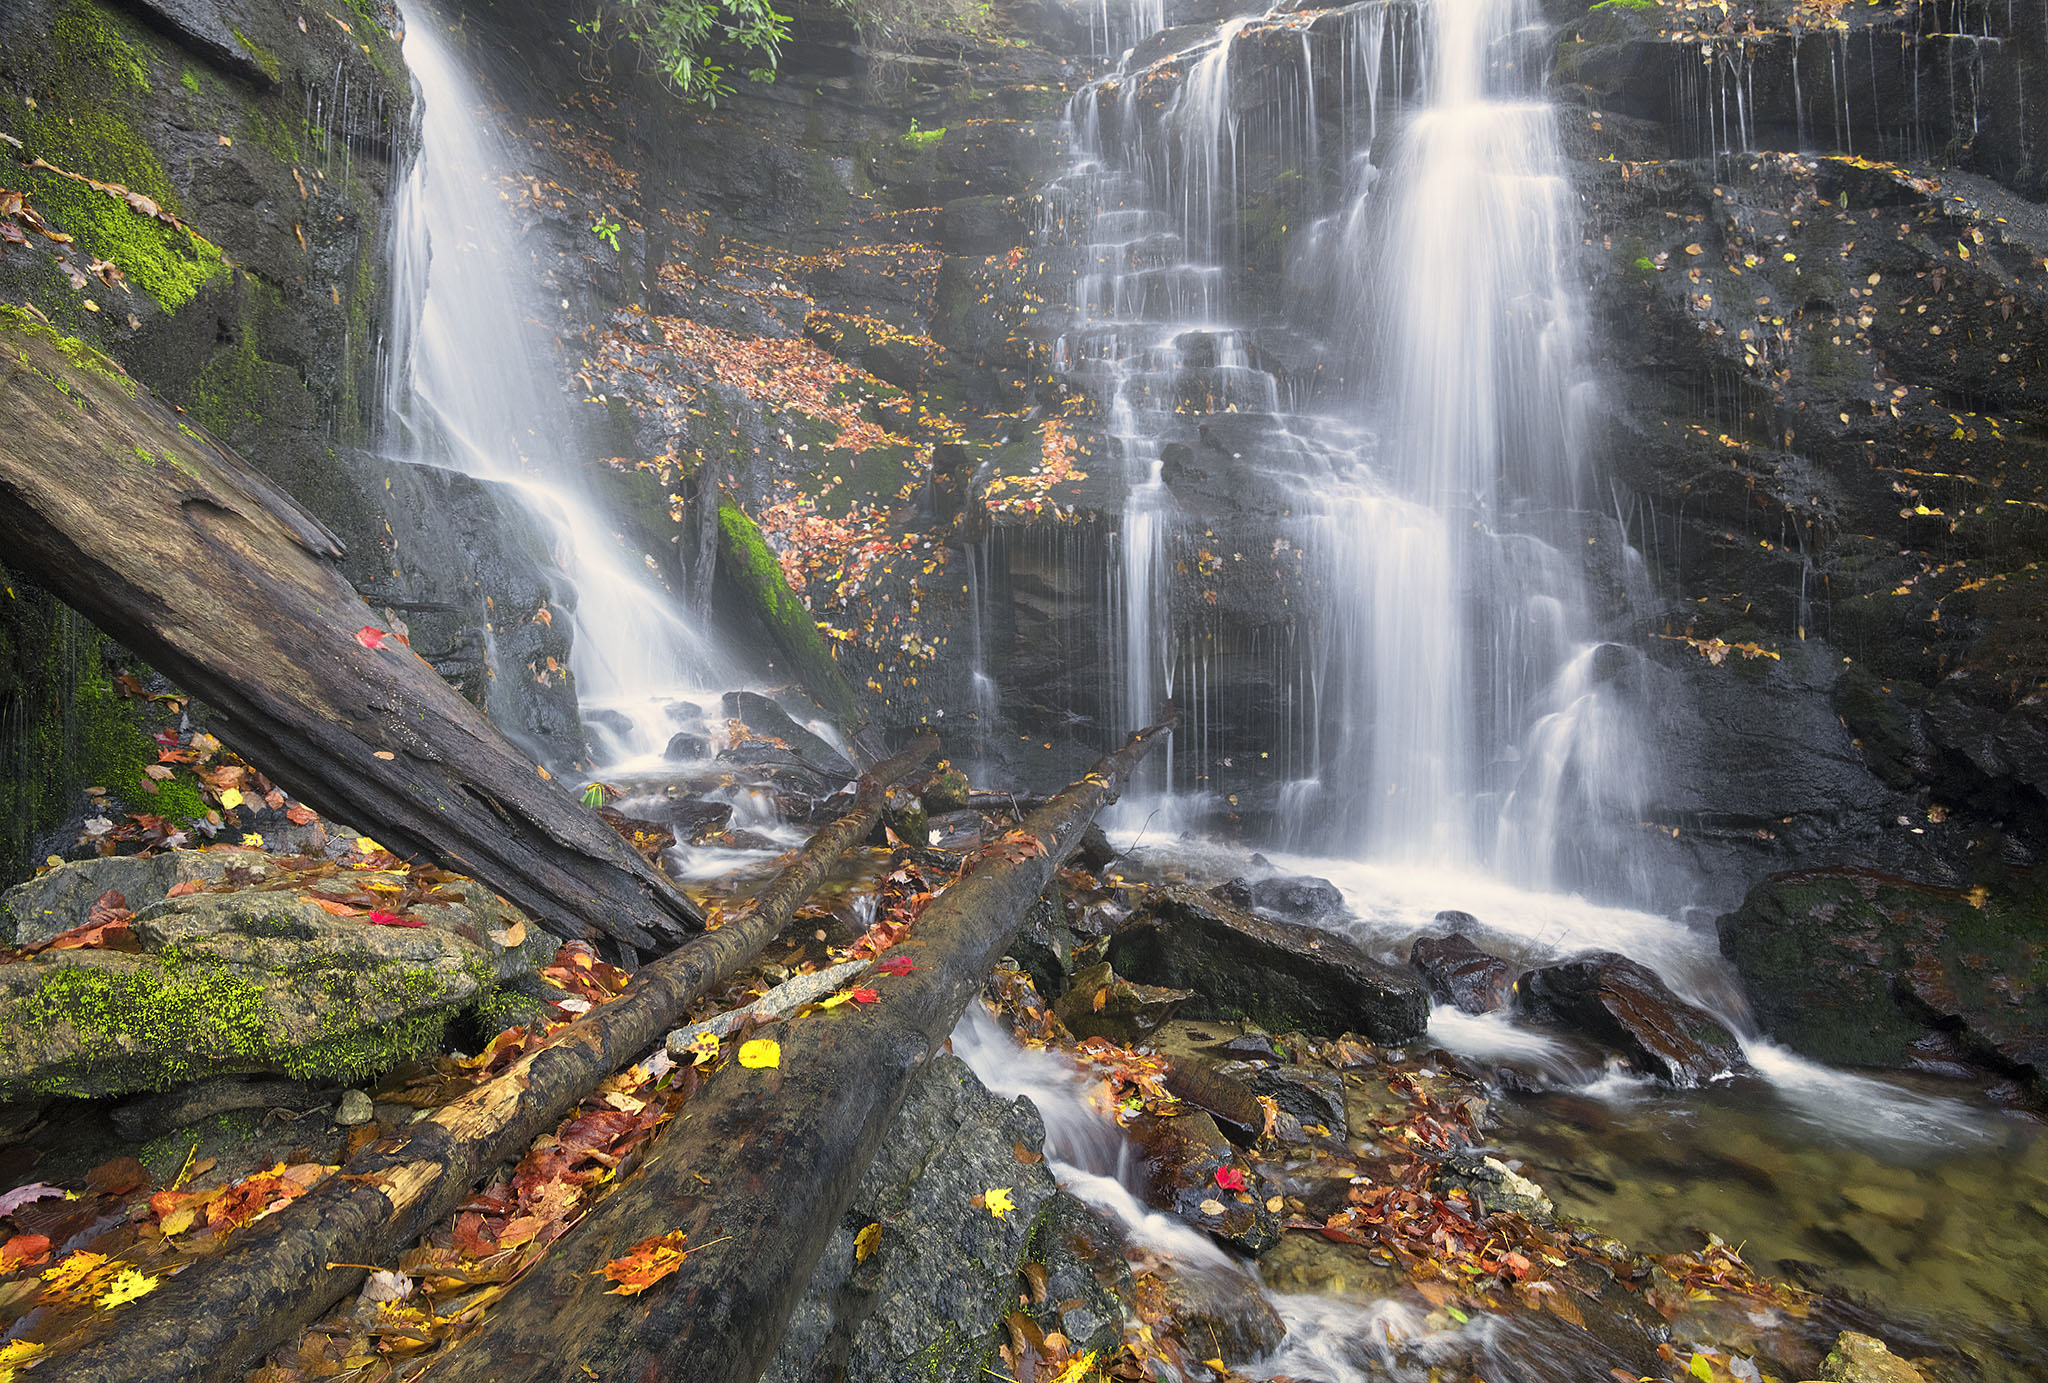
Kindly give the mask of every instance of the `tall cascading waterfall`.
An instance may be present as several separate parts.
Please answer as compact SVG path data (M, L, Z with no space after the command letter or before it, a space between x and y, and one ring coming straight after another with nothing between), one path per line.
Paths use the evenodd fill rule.
M610 767L658 755L676 727L668 711L700 689L731 681L720 656L651 572L651 559L633 550L592 494L580 468L596 451L584 443L561 376L546 357L538 285L501 191L500 177L515 164L480 116L484 104L428 8L406 4L404 49L421 108L421 150L401 190L397 213L392 343L385 364L386 448L406 457L512 487L552 537L555 559L576 591L571 663L596 761ZM528 675L525 669L505 669L498 676Z
M1298 519L1274 532L1311 553L1323 599L1297 663L1280 669L1299 719L1273 727L1275 756L1299 776L1280 803L1284 839L1305 848L1402 864L1490 869L1525 885L1641 895L1634 848L1650 778L1631 708L1641 655L1600 637L1587 575L1627 565L1621 533L1583 508L1589 445L1577 416L1581 329L1569 264L1578 236L1552 113L1541 95L1547 32L1532 0L1377 0L1336 10L1237 16L1190 40L1179 29L1138 45L1073 103L1077 163L1052 194L1084 265L1058 365L1092 394L1125 459L1130 489L1122 530L1123 715L1134 726L1167 694L1188 710L1201 697L1199 653L1174 640L1165 541L1178 518L1163 455L1178 440L1223 446L1249 482L1279 490ZM1255 176L1302 179L1311 213L1292 241L1289 303L1229 301L1244 273ZM1344 384L1276 380L1252 344L1266 333L1314 340Z

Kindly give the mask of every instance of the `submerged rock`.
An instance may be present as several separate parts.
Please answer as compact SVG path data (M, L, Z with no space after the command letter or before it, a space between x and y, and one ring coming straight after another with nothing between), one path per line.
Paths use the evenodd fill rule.
M1754 888L1740 909L1719 919L1721 949L1737 970L1764 1031L1808 1057L1839 1064L1916 1067L1959 1060L2020 1077L2039 1100L2041 1071L2048 1065L2048 1001L2035 979L2036 958L2048 940L2048 916L2036 900L1932 887L1869 872L1844 870L1782 875Z
M1127 1133L1142 1152L1142 1169L1147 1185L1146 1203L1162 1206L1219 1241L1256 1257L1274 1247L1282 1236L1278 1214L1267 1206L1260 1179L1245 1170L1235 1149L1209 1114L1198 1112L1170 1117L1141 1115L1127 1126ZM1242 1181L1243 1190L1226 1186L1223 1181Z
M153 1090L220 1075L274 1074L313 1080L352 1081L434 1048L454 1014L548 963L557 942L483 887L464 880L441 885L400 910L404 925L375 925L368 909L339 917L315 900L340 896L394 898L410 881L399 872L319 869L294 872L256 851L227 851L218 889L142 903L128 927L137 949L52 949L0 967L0 1028L13 1036L0 1052L0 1102L38 1094L103 1096ZM121 861L94 860L60 867L91 879L86 885L51 885L45 895L100 892ZM49 920L61 930L86 922L83 913Z
M1533 1018L1575 1031L1620 1051L1636 1069L1685 1089L1699 1086L1745 1068L1735 1037L1711 1015L1677 997L1659 977L1639 963L1617 953L1599 952L1526 973L1516 985L1519 1009Z
M1064 1190L1053 1196L1030 1249L1034 1260L1046 1268L1044 1299L1033 1307L1033 1313L1044 1330L1056 1329L1068 1337L1077 1352L1094 1351L1105 1359L1116 1352L1123 1339L1123 1304L1132 1298L1133 1283L1116 1225Z
M1536 1183L1518 1173L1496 1157L1468 1154L1452 1154L1445 1157L1433 1178L1434 1186L1443 1191L1460 1187L1478 1198L1487 1213L1506 1211L1537 1220L1548 1220L1554 1213L1554 1204Z
M1247 1019L1274 1031L1300 1030L1333 1037L1356 1030L1382 1043L1404 1043L1422 1034L1428 1021L1428 994L1414 974L1374 960L1340 937L1316 928L1262 919L1234 909L1193 888L1175 886L1156 890L1149 897L1149 915L1119 932L1111 941L1108 957L1119 973L1149 983L1196 991L1184 1012L1193 1017Z
M1419 937L1410 948L1409 963L1423 978L1432 996L1469 1014L1482 1014L1506 1006L1512 996L1516 970L1506 961L1486 953L1461 932L1454 931L1444 935Z
M1170 1020L1176 1011L1194 995L1190 991L1137 983L1117 976L1109 963L1101 962L1075 975L1068 991L1054 1006L1058 1017L1078 1037L1103 1036L1127 1045L1140 1039Z
M1852 1331L1843 1331L1822 1365L1819 1377L1826 1383L1927 1383L1926 1376L1918 1367L1894 1355L1882 1342L1871 1336Z

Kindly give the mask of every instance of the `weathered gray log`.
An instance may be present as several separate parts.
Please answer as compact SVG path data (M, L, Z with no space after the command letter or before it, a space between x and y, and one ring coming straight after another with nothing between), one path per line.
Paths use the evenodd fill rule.
M372 614L342 574L340 541L289 496L157 400L104 357L11 309L0 317L0 538L10 570L47 588L216 711L210 729L269 776L321 811L360 827L400 856L426 856L498 890L557 933L586 937L609 934L641 947L663 949L704 925L699 910L494 728L412 651L392 637L374 649L357 640Z
M933 902L891 954L915 963L909 975L876 977L879 1003L840 1007L767 1030L781 1043L779 1065L759 1070L733 1066L718 1073L659 1142L645 1165L569 1233L489 1315L480 1332L435 1365L436 1383L506 1383L586 1377L752 1383L771 1356L790 1313L917 1070L945 1040L1039 895L1100 807L1110 801L1161 731L1143 731L1024 823L1037 852L995 848ZM644 1238L684 1228L693 1250L675 1274L634 1297L609 1295L600 1268Z
M400 1249L454 1210L494 1166L517 1155L614 1071L653 1048L693 999L737 972L775 938L839 859L867 839L879 819L883 786L913 769L937 747L926 738L864 779L853 810L817 834L765 888L718 926L642 969L621 996L588 1012L502 1074L391 1137L369 1145L318 1187L257 1224L221 1257L194 1266L113 1319L118 1333L58 1362L62 1377L75 1383L148 1383L239 1378L254 1361L357 1288L366 1274L358 1265L395 1260Z

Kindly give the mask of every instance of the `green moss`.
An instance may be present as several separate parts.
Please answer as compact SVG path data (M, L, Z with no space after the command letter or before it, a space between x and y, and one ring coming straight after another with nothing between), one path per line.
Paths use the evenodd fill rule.
M112 359L78 338L67 336L33 317L23 309L0 303L0 333L32 337L51 345L75 368L114 385L130 397L135 396L136 384ZM36 369L25 352L19 352L16 357L29 368ZM68 382L54 380L60 387L68 389Z
M268 1015L259 986L218 966L168 969L151 960L122 971L89 963L55 966L22 1007L27 1018L39 1025L74 1032L81 1051L78 1070L51 1077L40 1093L90 1095L100 1092L94 1071L118 1066L124 1088L164 1088L211 1072L183 1054L198 1051L228 1070L262 1057L269 1041Z
M930 130L919 130L914 128L901 137L901 142L906 145L918 148L929 146L943 140L947 132L946 126Z
M197 75L192 69L186 68L181 72L180 82L190 93L196 96L200 94L201 88Z
M1649 13L1660 9L1659 0L1600 0L1589 8L1593 10L1608 9L1624 10L1637 13Z
M859 722L858 698L831 654L807 607L789 586L780 565L757 526L736 506L726 502L719 507L720 572L739 588L765 624L774 644L808 694L839 720L842 730L850 732Z
M122 36L105 13L85 0L73 0L59 11L52 29L63 77L73 77L81 67L98 73L117 88L130 93L147 93L152 89L145 54Z
M262 419L265 401L290 386L287 369L263 358L258 351L262 315L279 304L275 289L245 274L240 281L242 296L236 312L231 342L215 351L193 384L191 410L208 430L231 442Z
M264 73L274 83L281 83L283 75L282 67L276 56L249 38L238 27L232 30L236 39Z

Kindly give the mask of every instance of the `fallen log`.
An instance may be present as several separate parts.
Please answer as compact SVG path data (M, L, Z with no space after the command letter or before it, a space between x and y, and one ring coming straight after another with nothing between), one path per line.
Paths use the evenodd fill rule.
M479 1333L435 1364L435 1383L502 1383L589 1377L751 1383L771 1357L792 1310L917 1071L946 1038L1061 862L1162 731L1140 732L994 847L931 904L889 958L913 962L909 974L877 977L878 1003L843 1006L765 1030L780 1041L778 1065L756 1070L734 1065L717 1073L655 1145L645 1164L552 1249L489 1315ZM601 1268L643 1239L678 1229L687 1230L687 1256L675 1273L634 1297L610 1295Z
M397 855L430 858L499 891L559 934L588 938L605 933L644 949L663 949L704 926L700 910L521 752L399 639L370 627L369 611L342 573L340 541L287 494L165 406L98 353L8 308L0 318L0 538L10 570L47 588L210 706L217 736L312 807L370 833Z
M763 890L715 928L642 969L619 997L585 1014L502 1074L391 1137L371 1144L315 1189L258 1223L222 1256L189 1269L115 1318L117 1333L62 1361L62 1376L77 1383L150 1383L237 1378L257 1359L361 1285L365 1265L395 1259L401 1248L454 1210L493 1167L516 1156L613 1072L656 1046L693 999L737 972L774 939L839 859L866 840L879 819L884 786L914 769L937 745L926 738L864 777L854 809L815 835Z

